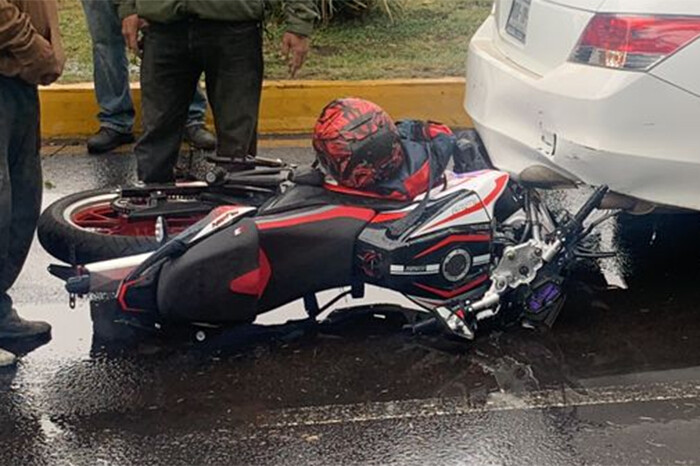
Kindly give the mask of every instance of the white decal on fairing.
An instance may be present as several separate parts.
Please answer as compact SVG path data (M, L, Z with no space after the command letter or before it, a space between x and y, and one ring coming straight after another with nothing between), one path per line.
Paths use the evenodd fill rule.
M409 266L392 264L390 267L390 274L393 275L418 276L419 275L432 275L440 273L440 264L433 264L418 266Z
M453 193L461 191L472 191L473 195L450 206L428 224L414 232L411 236L412 238L433 232L457 226L490 222L495 204L505 188L508 174L493 170L484 170L463 175L447 174L447 180L448 188L446 192ZM473 210L460 217L458 213ZM484 205L485 200L491 200Z
M253 207L231 206L221 206L214 210L210 215L215 215L211 222L202 229L191 241L191 244L198 241L216 231L221 229L226 226L230 225L233 221L238 219L245 214L257 210ZM221 211L221 213L217 215L217 211Z

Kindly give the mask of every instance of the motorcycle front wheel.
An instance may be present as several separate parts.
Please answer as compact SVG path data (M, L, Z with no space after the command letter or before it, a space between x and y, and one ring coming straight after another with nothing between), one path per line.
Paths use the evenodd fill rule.
M61 199L49 206L42 214L38 223L38 237L41 244L47 252L59 260L73 265L90 263L153 251L160 245L155 234L157 217L132 219L128 212L115 208L115 202L120 196L119 191L102 189L77 193ZM203 218L205 213L164 218L169 235L177 234ZM179 202L176 198L171 202Z

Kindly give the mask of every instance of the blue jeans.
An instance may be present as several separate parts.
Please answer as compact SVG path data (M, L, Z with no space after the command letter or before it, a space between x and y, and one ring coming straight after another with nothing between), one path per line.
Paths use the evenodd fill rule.
M13 307L8 293L18 276L25 262L31 245L40 211L43 187L39 149L39 104L36 86L30 85L16 78L10 78L0 75L0 154L0 319Z
M125 42L121 33L121 23L114 0L82 0L83 7L92 41L95 92L100 109L98 117L101 126L123 133L130 133L133 128L135 112L129 89L129 70ZM186 126L204 124L207 101L198 84L195 94L189 109Z

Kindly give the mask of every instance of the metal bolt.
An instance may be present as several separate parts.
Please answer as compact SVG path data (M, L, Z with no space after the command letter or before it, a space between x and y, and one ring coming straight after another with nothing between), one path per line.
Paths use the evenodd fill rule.
M519 270L520 274L525 277L529 274L530 270L527 266L521 266Z
M512 261L515 260L516 256L515 252L513 251L509 251L506 253L506 257L507 259Z
M534 252L535 256L539 257L541 256L543 252L541 248L537 247L539 248L535 248Z

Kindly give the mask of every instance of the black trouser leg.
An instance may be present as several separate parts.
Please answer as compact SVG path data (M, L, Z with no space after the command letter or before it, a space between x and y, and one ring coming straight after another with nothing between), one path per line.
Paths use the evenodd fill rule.
M145 35L143 60L141 66L142 111L144 132L134 149L137 159L139 180L148 183L162 183L175 181L173 171L178 157L189 106L192 101L198 79L201 74L201 67L192 57L190 45L190 22L169 24L151 24Z
M0 76L0 317L11 309L12 302L7 292L15 282L26 260L32 241L41 207L42 185L42 177L39 151L40 147L39 128L39 106L37 88L20 80Z
M243 157L250 154L255 156L257 143L256 135L263 76L262 34L258 23L229 23L204 21L197 23L195 49L202 55L206 81L208 98L213 111L218 141L218 155L222 157Z

